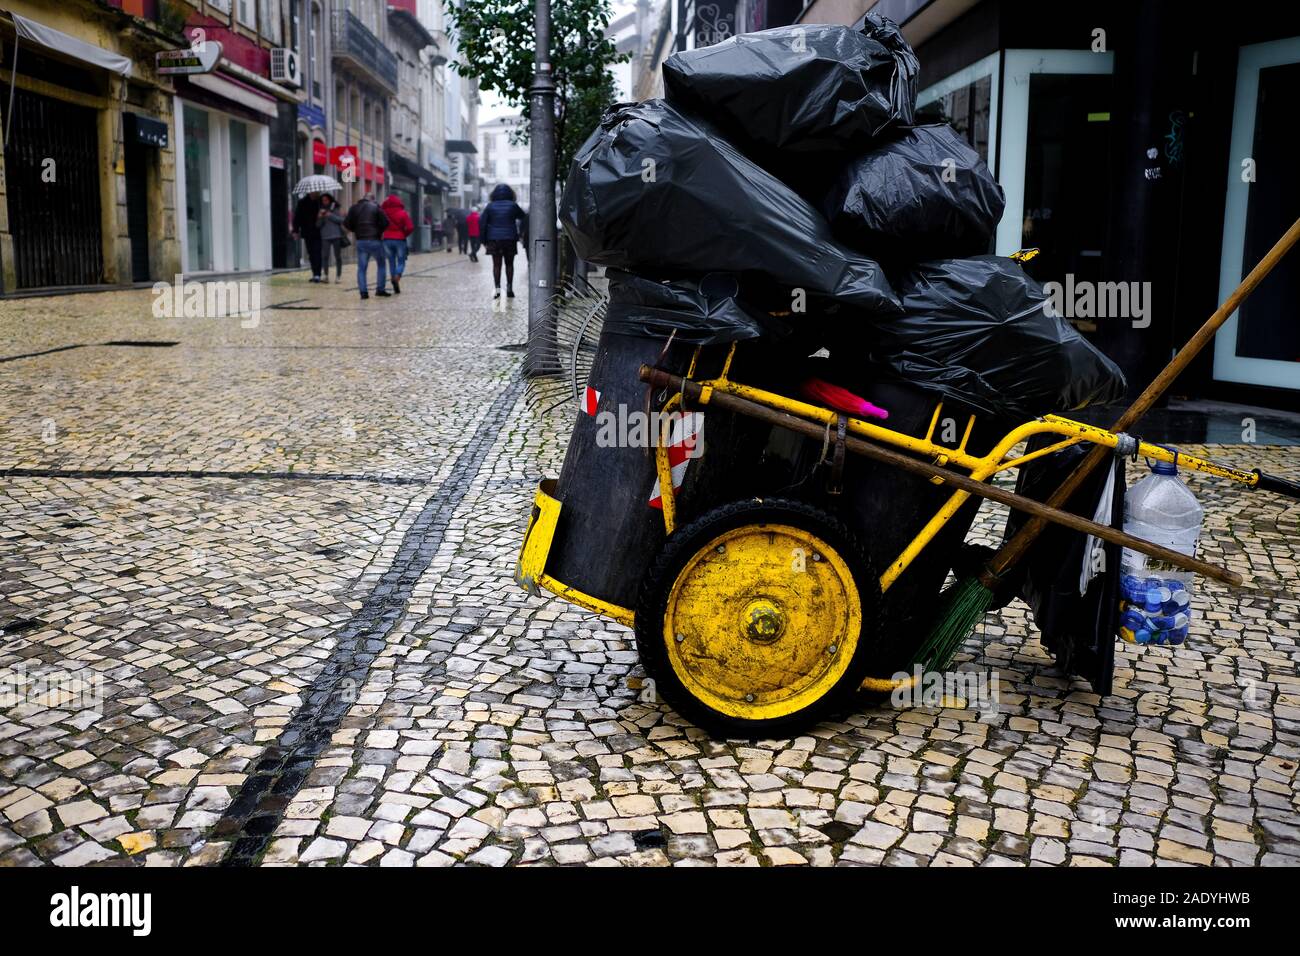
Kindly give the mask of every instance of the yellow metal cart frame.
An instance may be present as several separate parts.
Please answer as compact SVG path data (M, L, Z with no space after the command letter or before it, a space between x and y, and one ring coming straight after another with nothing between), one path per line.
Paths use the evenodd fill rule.
M861 418L847 417L847 433L911 454L938 467L962 469L972 480L983 482L999 472L1014 469L1083 441L1125 451L1254 487L1262 480L1258 472L1245 471L1135 439L1054 414L1020 424L1001 438L986 455L976 456L966 450L977 416L970 415L960 442L953 447L934 440L942 412L942 401L935 406L925 437L918 438ZM632 628L635 624L635 611L584 593L546 574L546 563L563 504L555 497L555 481L547 478L537 490L516 573L516 581L533 595L544 589L573 604ZM699 386L697 406L707 407L715 395L726 394L830 429L844 416L833 410L737 382L728 377L735 352L734 344L718 377L694 381L694 360L685 380ZM880 592L887 591L968 500L971 493L956 489L879 577ZM666 440L662 436L656 447L656 466L661 488L672 488ZM664 528L669 536L677 529L677 515L672 493L662 495ZM1030 438L1045 434L1058 436L1060 440L1029 453L1015 454L1015 449ZM862 686L867 690L889 691L904 683L890 679L867 678ZM683 392L670 395L662 410L669 413L683 406Z

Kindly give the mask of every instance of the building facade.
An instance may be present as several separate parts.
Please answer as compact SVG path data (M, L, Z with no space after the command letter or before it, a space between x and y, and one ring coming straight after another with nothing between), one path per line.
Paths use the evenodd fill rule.
M0 125L5 141L0 166L0 292L132 283L172 277L181 267L175 200L176 146L170 132L174 127L172 81L155 70L155 54L177 44L180 32L161 28L144 3L73 0L59 4L5 0L0 3L0 79L11 96L0 97Z
M620 51L633 54L624 79L621 70L615 74L619 83L627 82L634 98L638 101L663 96L661 65L674 52L712 45L738 34L787 25L794 23L808 5L808 0L663 0L656 4L648 0L635 0L627 5L629 11L611 22L610 31Z
M380 0L334 0L331 11L332 112L333 145L328 154L336 177L344 186L339 198L346 208L367 193L381 194L386 186L386 163L390 132L390 100L398 93L399 77L398 61L389 44L387 8Z
M516 142L515 134L521 124L521 117L516 113L482 123L479 128L479 167L483 184L479 202L486 202L496 184L505 182L515 193L517 202L526 209L530 206L529 194L530 180L530 146L527 141Z
M298 109L305 101L300 50L296 47L295 4L281 0L171 0L165 7L167 17L184 16L183 34L193 48L220 43L220 55L211 71L173 76L175 93L174 137L179 158L176 177L178 221L184 272L192 274L262 271L287 263L289 244L288 204L298 162Z
M428 165L432 151L427 133L435 118L425 113L432 108L433 73L446 64L446 35L437 35L422 21L417 0L390 0L388 12L390 33L399 63L399 93L392 102L392 140L389 151L389 191L401 197L417 229L409 241L414 252L432 249L433 235L432 223L441 219L442 196L449 186L446 176ZM437 16L441 16L441 6L436 6Z

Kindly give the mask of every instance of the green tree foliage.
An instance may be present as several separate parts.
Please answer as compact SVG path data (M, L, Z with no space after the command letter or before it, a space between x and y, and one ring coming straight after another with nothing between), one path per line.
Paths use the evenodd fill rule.
M607 66L627 60L604 34L613 13L608 0L551 0L552 72L556 86L556 173L563 180L576 150L598 123L602 112L614 101L615 87ZM531 103L529 93L534 73L534 0L448 0L446 10L456 35L459 57L449 65L459 74L476 77L481 89L497 91L510 106L520 110L523 121L518 137L526 142Z

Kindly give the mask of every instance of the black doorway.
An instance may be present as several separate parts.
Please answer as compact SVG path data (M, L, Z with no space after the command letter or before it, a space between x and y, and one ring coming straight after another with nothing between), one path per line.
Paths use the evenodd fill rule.
M148 165L152 158L150 149L137 142L128 140L125 150L125 160L127 212L127 221L130 240L133 282L143 282L150 279L149 247L149 224L147 191L148 177Z
M272 268L284 268L289 265L288 260L289 231L288 226L289 208L289 195L286 169L270 168L270 192L272 216L271 228L272 238Z

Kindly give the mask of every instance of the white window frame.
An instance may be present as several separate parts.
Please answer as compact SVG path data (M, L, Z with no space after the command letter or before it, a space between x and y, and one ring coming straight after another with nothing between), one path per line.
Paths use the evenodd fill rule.
M1225 217L1221 251L1220 302L1227 298L1246 274L1243 258L1250 183L1242 182L1242 161L1253 154L1260 71L1266 68L1300 62L1300 36L1244 46L1239 49L1238 65L1227 177ZM1233 312L1216 337L1213 368L1214 380L1288 389L1300 389L1300 363L1238 356L1236 352L1239 313Z
M1001 63L1001 51L997 51L933 84L919 93L917 99L917 110L957 90L972 84L985 77L991 77L990 95L989 141L987 165L990 170L997 171L997 161L1000 85L998 76Z
M1030 78L1033 74L1106 75L1113 73L1114 53L1071 50L1005 50L1001 99L1001 140L998 179L1003 188L1006 200L1005 210L997 231L996 249L1000 255L1008 255L1020 249L1023 237L1025 171L1027 155Z

